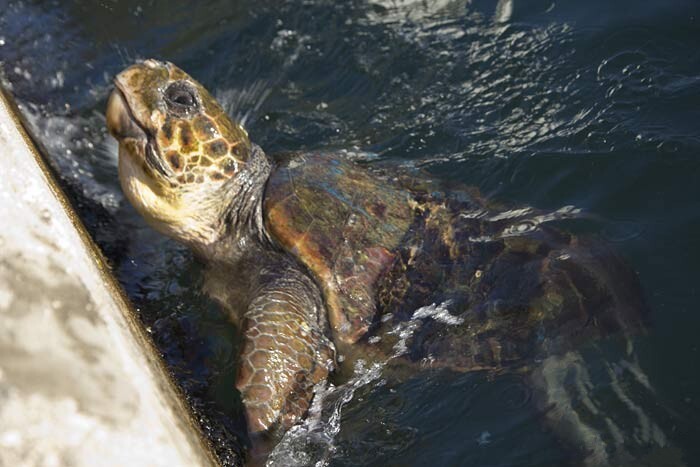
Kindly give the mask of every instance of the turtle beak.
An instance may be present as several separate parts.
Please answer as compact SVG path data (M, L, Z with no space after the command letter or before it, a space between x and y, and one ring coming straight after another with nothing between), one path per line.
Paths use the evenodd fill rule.
M116 85L108 100L106 114L106 121L110 134L118 140L121 141L128 138L132 138L136 140L147 140L147 135L143 128L137 123L122 92Z
M144 158L148 165L165 177L171 175L170 171L164 166L157 154L152 139L148 137L147 132L137 123L123 94L119 88L115 87L108 100L106 114L106 121L108 129L111 135L120 142L128 139L132 139L138 142L143 151L140 156Z

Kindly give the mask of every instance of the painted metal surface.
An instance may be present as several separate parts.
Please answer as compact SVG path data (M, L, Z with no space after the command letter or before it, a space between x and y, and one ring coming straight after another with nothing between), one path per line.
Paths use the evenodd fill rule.
M0 179L0 465L25 466L43 465L100 466L209 466L218 464L145 332L135 318L119 286L22 127L11 101L0 92L0 144L3 169Z

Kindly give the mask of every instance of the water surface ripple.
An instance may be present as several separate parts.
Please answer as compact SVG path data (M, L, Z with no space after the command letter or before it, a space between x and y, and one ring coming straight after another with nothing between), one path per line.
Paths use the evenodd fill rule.
M113 75L138 58L154 57L174 61L206 85L267 152L330 148L373 164L418 166L447 183L476 186L487 196L502 203L543 213L576 212L566 227L606 238L638 273L653 315L647 335L597 345L540 363L549 392L537 395L520 375L456 374L442 369L392 376L391 365L357 365L351 377L324 385L307 422L288 435L272 456L280 466L295 460L300 465L438 465L521 466L575 464L582 460L550 430L540 406L557 400L559 415L599 460L608 454L595 446L624 446L627 465L700 465L700 371L697 332L700 322L696 264L700 263L700 5L690 0L556 2L552 0L407 0L293 1L75 0L0 1L0 60L3 81L13 92L90 231L104 251L226 466L235 464L247 438L233 384L237 349L235 330L200 292L200 267L185 249L151 231L124 200L116 178L116 146L105 133L103 111ZM439 313L438 305L421 312Z

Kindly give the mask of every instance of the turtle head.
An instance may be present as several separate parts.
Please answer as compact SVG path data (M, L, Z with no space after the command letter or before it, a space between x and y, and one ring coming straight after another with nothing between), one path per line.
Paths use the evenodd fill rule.
M126 196L138 211L158 230L186 243L206 241L222 212L227 184L243 170L251 155L252 146L245 130L226 115L222 108L203 86L173 64L154 60L147 60L123 70L115 79L115 88L108 101L106 117L109 131L119 141L119 179Z

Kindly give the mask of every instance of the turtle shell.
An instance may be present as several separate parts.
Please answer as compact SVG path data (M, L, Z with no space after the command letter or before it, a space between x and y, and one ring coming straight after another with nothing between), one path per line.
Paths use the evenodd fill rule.
M372 173L352 162L340 159L330 154L305 154L288 159L277 166L269 179L264 200L265 221L269 231L281 246L293 254L315 275L322 289L329 313L329 320L336 338L343 342L354 343L367 332L376 312L376 284L394 261L397 249L413 222L412 195L395 180Z
M587 342L616 334L629 335L644 331L648 314L638 277L611 248L595 237L581 237L546 223L546 219L556 219L556 213L544 214L531 209L502 210L484 203L475 195L466 202L450 200L423 203L410 230L396 251L396 260L377 284L377 302L383 316L369 341L382 355L395 355L398 349L423 366L446 367L468 371L489 369L520 368L555 353L563 353ZM410 328L410 333L396 332Z

